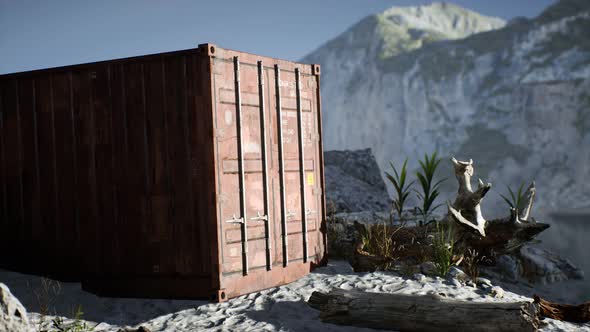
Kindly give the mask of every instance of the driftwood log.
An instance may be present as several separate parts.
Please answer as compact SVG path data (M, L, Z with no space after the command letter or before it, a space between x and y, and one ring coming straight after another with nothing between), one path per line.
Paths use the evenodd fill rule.
M534 300L540 307L540 314L545 317L558 320L579 323L583 323L590 322L590 302L578 305L558 304L542 299L538 295L534 295Z
M336 324L370 328L403 331L535 331L539 326L539 306L531 302L471 302L451 300L435 294L429 295L415 295L376 293L372 293L350 290L335 289L328 293L314 292L308 301L309 306L321 311L319 316L323 321Z
M533 239L538 234L548 228L549 224L539 223L531 216L536 190L534 181L526 190L526 206L521 212L516 208L512 208L508 217L488 221L483 216L480 205L485 196L491 188L491 183L485 184L480 178L478 187L474 192L471 185L471 178L474 173L473 160L462 161L452 158L455 176L459 185L457 196L453 204L448 203L448 212L446 220L459 226L455 228L455 241L467 247L471 247L481 253L488 253L493 250L496 254L511 253Z

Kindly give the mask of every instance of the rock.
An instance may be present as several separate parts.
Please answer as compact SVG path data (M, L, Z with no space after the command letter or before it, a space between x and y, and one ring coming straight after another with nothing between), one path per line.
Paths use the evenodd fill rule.
M464 282L468 281L470 279L467 274L460 269L454 266L450 268L450 269L446 276L448 280L449 279L455 279L459 281Z
M400 264L396 264L398 265L394 266L393 270L396 271L402 276L406 278L409 278L420 272L420 265L408 264L407 262L403 262Z
M355 240L355 231L351 224L335 221L328 223L328 253L330 258L336 258L347 259L352 256Z
M437 270L436 264L433 262L425 262L421 264L420 265L420 271L425 275L434 275L437 273L436 268Z
M477 285L485 285L491 287L493 286L491 281L489 279L485 278L483 278L479 277L478 279L477 277Z
M116 332L150 332L152 331L148 328L143 326L139 326L138 328L134 328L128 327L121 329L120 329Z
M518 260L514 257L510 255L502 255L497 258L496 263L496 267L498 271L504 277L512 281L518 280L522 272L522 268Z
M360 211L362 212L342 213L338 213L328 218L327 224L328 232L328 253L331 258L349 258L352 253L354 243L358 235L353 225L355 221L365 224L370 224L387 222L388 213L384 212Z
M454 286L458 288L463 287L463 284L458 280L454 278L451 278L449 282Z
M505 293L503 289L501 287L497 286L493 286L490 291L490 295L496 298L503 298Z
M347 259L351 257L355 241L356 231L353 226L353 222L349 222L344 220L331 218L327 223L328 235L328 252L330 258L342 258Z
M32 329L28 319L26 310L19 300L13 296L8 287L2 283L0 283L0 331L13 332L19 332L32 331Z
M382 172L377 163L370 149L346 151L325 151L324 156L325 172L326 202L329 204L334 204L334 209L339 212L378 211L388 211L391 207L391 202L382 176Z
M555 254L547 250L538 247L530 246L523 246L520 250L520 258L523 270L523 276L533 282L539 282L545 284L566 280L579 279L584 279L584 272L572 264L569 260L562 258Z
M413 275L413 279L420 282L425 282L427 279L425 275L420 273L417 273Z

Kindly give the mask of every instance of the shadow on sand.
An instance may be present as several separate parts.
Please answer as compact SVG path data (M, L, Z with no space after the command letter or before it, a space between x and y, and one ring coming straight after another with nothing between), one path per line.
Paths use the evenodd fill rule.
M133 326L161 316L196 307L208 303L207 301L151 299L114 298L100 297L82 290L79 282L59 282L59 292L45 291L40 276L28 275L0 269L0 282L5 283L11 291L21 302L29 312L40 313L40 305L48 305L50 315L57 315L70 318L74 317L77 306L81 306L84 320L107 323L111 325L126 326ZM39 294L41 298L34 294Z
M311 308L304 300L297 301L269 302L264 307L257 310L249 310L245 312L246 316L255 321L260 322L265 322L273 326L272 330L281 331L322 331L326 332L349 331L359 331L372 332L377 330L372 329L338 325L325 323L319 320L319 311Z

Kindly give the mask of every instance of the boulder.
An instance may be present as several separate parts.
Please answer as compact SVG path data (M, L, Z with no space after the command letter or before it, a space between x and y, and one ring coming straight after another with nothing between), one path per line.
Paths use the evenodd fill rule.
M378 165L374 156L370 149L347 151L328 151L324 152L326 199L329 206L333 204L333 208L338 212L379 211L388 211L391 207L391 201L382 176L382 172Z
M502 255L497 258L496 265L497 269L503 277L504 277L508 280L513 282L517 281L520 277L522 273L522 268L520 263L518 259L511 255Z
M533 246L523 246L520 250L520 259L523 271L523 276L533 282L539 282L545 284L561 281L570 280L583 279L584 275L583 271L572 264L569 260L562 258L555 254L545 249Z
M13 295L5 284L0 283L0 331L13 332L21 332L32 331L32 329L28 319L26 310L19 300Z
M497 286L493 286L490 291L490 295L495 298L503 298L505 294L505 292L501 287Z
M148 328L144 326L140 326L136 328L130 327L126 327L118 330L117 332L150 332L152 331Z
M435 263L430 261L426 261L428 262L423 262L423 263L419 265L421 273L428 276L436 275L437 273L437 267Z
M452 266L446 276L447 280L455 279L461 282L465 282L470 279L468 275L460 269L454 266Z

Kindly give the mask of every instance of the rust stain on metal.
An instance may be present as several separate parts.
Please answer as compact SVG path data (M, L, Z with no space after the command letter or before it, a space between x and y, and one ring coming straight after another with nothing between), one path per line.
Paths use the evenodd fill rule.
M0 76L0 228L9 233L0 249L23 252L25 257L4 256L0 258L2 267L25 272L49 275L62 280L82 280L83 288L101 295L184 298L206 298L221 301L243 294L295 281L326 261L326 239L320 103L320 71L318 65L307 65L220 48L212 44L203 44L195 49Z

